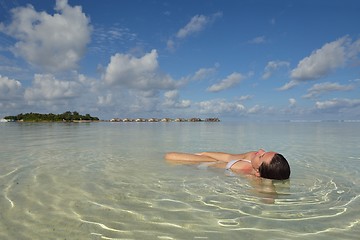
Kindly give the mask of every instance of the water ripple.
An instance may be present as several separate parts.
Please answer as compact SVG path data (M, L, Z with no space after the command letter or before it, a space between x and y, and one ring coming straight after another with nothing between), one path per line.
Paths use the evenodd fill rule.
M200 169L195 166L169 166L164 163L160 154L152 154L146 142L146 151L140 146L127 151L127 143L117 143L112 135L114 131L110 128L105 136L102 131L94 131L97 135L88 142L89 134L83 134L75 129L81 126L74 127L70 126L64 137L57 141L47 126L43 132L47 137L33 137L37 132L27 128L28 134L22 148L17 149L9 143L10 153L0 152L2 159L0 169L0 239L173 239L236 239L240 238L249 239L261 238L284 239L294 238L303 239L357 239L360 233L360 185L358 161L360 155L354 152L342 158L343 153L332 152L328 153L326 146L318 145L316 151L304 140L300 148L295 146L291 157L293 173L290 181L273 181L243 176L227 177L221 169ZM11 137L18 140L23 132L17 137ZM162 133L168 137L167 130ZM79 141L70 141L74 137ZM147 139L139 139L140 143ZM305 154L302 148L307 148Z

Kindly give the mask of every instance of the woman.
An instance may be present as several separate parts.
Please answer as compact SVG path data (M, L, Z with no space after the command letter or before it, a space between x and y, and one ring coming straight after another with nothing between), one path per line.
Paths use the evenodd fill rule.
M212 163L210 166L219 167L239 173L250 174L260 177L271 179L282 180L288 179L290 175L290 167L286 159L280 154L276 152L267 152L262 149L240 154L232 154L221 152L205 152L196 154L172 152L166 154L165 159L172 162L193 163L207 162Z

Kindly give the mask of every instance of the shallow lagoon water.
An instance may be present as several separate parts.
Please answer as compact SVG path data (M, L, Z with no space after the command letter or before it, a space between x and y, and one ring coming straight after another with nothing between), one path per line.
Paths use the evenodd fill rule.
M1 140L0 149L0 239L290 239L357 239L360 233L360 145L359 141L360 123L340 122L295 123L289 122L264 123L200 123L0 123ZM229 176L221 169L206 168L202 165L173 165L163 160L164 153L168 151L194 152L213 151L243 152L260 148L281 152L290 162L292 173L289 181L273 181L247 176Z

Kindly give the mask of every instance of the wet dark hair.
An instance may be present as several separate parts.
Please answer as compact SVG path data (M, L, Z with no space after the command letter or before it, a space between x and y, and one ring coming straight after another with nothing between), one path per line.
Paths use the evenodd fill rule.
M260 176L264 178L279 180L284 180L289 178L290 174L290 168L289 164L285 158L280 154L276 153L268 165L264 162L260 165L259 170Z

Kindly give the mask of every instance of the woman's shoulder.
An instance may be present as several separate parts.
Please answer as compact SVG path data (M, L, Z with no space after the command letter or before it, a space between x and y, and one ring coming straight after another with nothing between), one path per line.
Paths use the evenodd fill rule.
M253 165L251 165L251 160L247 159L235 159L231 161L230 161L227 166L229 166L229 168L234 169L239 169L246 168Z

